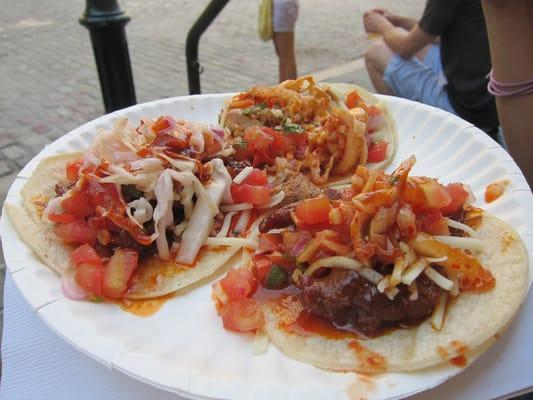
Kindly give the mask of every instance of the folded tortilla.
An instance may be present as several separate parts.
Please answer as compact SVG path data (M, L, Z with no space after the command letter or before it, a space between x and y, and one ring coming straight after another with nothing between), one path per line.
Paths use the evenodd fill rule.
M336 96L339 104L344 105L344 100L348 94L355 90L367 105L377 106L383 114L385 121L385 127L374 134L378 134L383 137L381 138L389 143L385 160L377 163L367 163L366 165L368 168L380 170L385 169L392 161L397 151L399 143L397 128L394 120L386 102L382 101L372 93L365 89L355 84L337 83L322 83L330 89L329 91L335 98Z
M336 186L350 183L350 179L358 165L362 164L374 169L383 169L390 164L396 153L398 146L398 136L394 120L386 104L378 99L375 95L356 85L337 83L320 83L315 86L320 90L322 97L305 105L316 104L317 109L323 114L327 112L341 119L347 128L345 133L346 137L344 153L341 158L335 160L333 167L326 183L319 186ZM389 143L385 160L375 163L367 164L367 148L365 138L366 124L353 117L348 111L344 101L346 95L355 89L367 105L375 106L382 111L385 127L376 133L380 139ZM231 114L230 102L227 102L220 114L219 121L221 125L230 130L232 135L237 131L242 131L255 126L262 126L262 122L249 116L238 113ZM287 81L275 87L256 87L248 91L258 95L275 94L280 96L289 96L289 93L305 81L315 83L313 77L309 76L293 81ZM288 97L289 101L284 108L292 112L296 105L301 103L292 98ZM312 96L306 95L302 97L308 101ZM322 109L318 104L327 104Z
M78 159L83 153L68 153L47 158L41 161L21 191L23 208L9 203L5 205L8 216L20 237L39 257L46 265L60 275L68 274L72 269L69 254L75 247L67 245L53 233L54 224L43 219L42 215L48 201L54 197L56 184L68 184L65 174L65 167L68 162ZM141 259L131 281L132 285L125 298L138 299L158 297L184 288L214 273L225 264L239 250L238 246L227 247L215 246L204 246L200 251L194 266L183 265L173 261L162 261L156 256L146 259Z
M338 371L353 371L368 373L411 371L428 367L459 357L468 357L473 352L485 349L508 326L524 299L528 289L528 258L526 249L518 234L511 226L485 212L476 233L485 244L484 252L475 255L483 266L491 272L497 283L492 290L481 293L463 292L447 306L445 321L441 330L437 331L432 328L429 318L418 326L410 328L399 328L376 338L366 339L343 338L339 339L328 338L317 334L286 329L298 317L299 301L266 304L263 309L266 320L265 329L270 339L289 356L321 368Z

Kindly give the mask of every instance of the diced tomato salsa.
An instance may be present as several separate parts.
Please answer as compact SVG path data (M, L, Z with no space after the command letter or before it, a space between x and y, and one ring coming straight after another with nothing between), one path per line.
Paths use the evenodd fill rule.
M75 187L64 196L61 202L62 213L49 213L48 219L57 224L54 229L54 233L67 244L79 246L70 253L70 258L74 268L74 277L77 283L85 290L94 296L110 298L120 298L124 296L127 290L130 278L137 267L139 254L137 250L124 248L115 249L110 258L103 258L95 249L97 238L100 246L108 244L111 239L111 232L117 233L120 229L127 231L138 242L145 245L151 243L150 237L138 226L132 223L125 213L125 206L120 197L114 184L100 182L93 176L80 171L81 160L67 165L66 170L67 178L72 181L78 181ZM102 165L92 171L96 176L107 167Z
M385 160L387 154L388 142L387 142L381 141L383 142L377 142L371 143L368 153L367 161L370 163L382 162L381 161Z
M321 224L329 222L329 214L331 207L330 200L326 197L318 197L320 198L308 199L301 202L296 206L295 213L298 219L302 224L309 225Z
M256 205L269 203L271 199L271 189L267 179L266 171L262 171L254 169L241 184L232 183L230 189L233 201L236 203L250 203Z
M213 285L213 295L215 300L225 328L229 330L240 331L240 332L253 331L260 328L264 325L264 318L259 305L252 297L257 289L257 283L256 279L251 272L244 268L231 269L223 279Z
M255 168L265 165L273 165L276 157L284 157L290 153L294 154L302 151L307 146L307 135L303 132L290 132L280 131L267 127L251 127L246 130L244 135L243 142L234 142L238 160L249 160Z

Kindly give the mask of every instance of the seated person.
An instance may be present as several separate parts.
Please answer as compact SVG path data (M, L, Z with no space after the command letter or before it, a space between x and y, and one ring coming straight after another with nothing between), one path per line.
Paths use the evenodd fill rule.
M379 93L395 95L428 104L456 114L492 135L497 132L499 124L494 98L487 90L488 77L491 67L488 39L480 0L428 0L422 17L419 21L396 15L382 9L373 10L364 14L364 25L367 33L382 34L382 40L378 41L367 50L365 57L366 64L370 78L375 88Z

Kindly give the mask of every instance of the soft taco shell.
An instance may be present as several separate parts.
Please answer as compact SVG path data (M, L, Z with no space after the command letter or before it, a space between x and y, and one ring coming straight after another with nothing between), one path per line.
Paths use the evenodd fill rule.
M46 222L42 219L42 212L48 201L55 196L55 184L68 184L65 174L65 167L68 162L79 158L83 153L70 153L47 158L41 161L21 191L22 201L24 208L6 203L6 211L15 229L21 238L40 258L46 265L60 275L67 273L72 269L69 254L74 248L63 243L53 232L54 224ZM221 267L238 251L240 247L209 247L205 246L201 250L196 263L194 267L182 265L175 262L167 262L154 258L141 261L133 277L134 285L125 297L137 299L158 297L184 288L212 274Z
M358 164L367 164L367 148L365 140L366 125L351 116L343 102L338 102L338 97L343 98L343 91L361 90L362 96L367 103L378 106L384 113L387 126L384 133L389 143L387 158L383 162L368 164L373 169L383 169L390 163L396 152L398 144L395 125L386 105L382 103L374 95L355 85L341 84L325 84L321 83L317 85L321 90L321 98L315 102L324 105L322 112L326 110L326 104L330 105L328 112L344 120L344 124L348 127L345 150L343 156L335 161L327 182L324 186L336 186L350 183L350 179ZM244 129L254 126L262 126L261 122L256 119L237 113L231 114L230 101L226 102L219 116L219 124L233 132L238 127ZM290 89L296 89L293 85L302 85L306 82L315 81L309 76L293 81L287 81L276 87L271 88L261 87L253 87L250 91L260 91L264 89L267 93L280 94ZM287 105L287 110L292 110ZM306 96L308 101L310 96Z
M366 103L378 107L383 113L387 127L383 130L383 134L387 142L391 144L388 148L386 158L382 162L376 163L368 163L367 166L373 169L384 169L389 165L397 152L399 140L396 125L388 107L386 103L379 100L374 94L359 86L354 84L338 83L324 83L330 88L330 93L337 97L340 104L344 105L344 99L347 94L355 90Z
M6 203L6 211L15 229L21 238L39 257L45 264L61 276L71 269L69 254L73 248L64 244L53 232L53 224L46 222L42 219L42 213L47 202L55 196L55 184L68 184L65 174L65 167L67 163L80 157L82 153L69 153L50 157L41 161L20 192L22 199L23 208Z
M298 309L298 303L274 304L266 305L264 309L266 320L266 331L270 339L289 356L325 369L341 371L356 371L364 373L374 373L390 371L410 371L432 366L479 349L484 343L489 343L509 324L525 297L528 286L528 259L526 250L517 232L511 227L497 218L484 213L481 223L477 231L480 237L485 243L485 250L477 256L484 267L491 271L496 281L495 288L485 293L461 293L459 297L448 305L445 322L440 332L432 329L429 319L417 327L406 329L397 329L388 334L372 339L365 340L343 339L333 339L314 334L301 334L288 329L283 326L293 321Z
M210 247L204 246L200 251L198 257L198 261L193 267L180 264L176 262L168 262L162 261L157 258L152 258L141 262L133 277L133 285L125 297L132 299L142 299L162 296L184 288L196 282L213 274L224 265L239 251L240 247Z

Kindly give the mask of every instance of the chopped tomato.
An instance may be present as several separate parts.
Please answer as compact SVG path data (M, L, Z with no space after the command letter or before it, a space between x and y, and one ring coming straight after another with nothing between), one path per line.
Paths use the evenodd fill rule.
M117 190L116 185L108 183L103 183L99 182L96 178L88 178L84 180L83 185L81 189L90 199L91 203L94 207L99 206L109 209L117 206L121 204Z
M427 182L420 184L420 186L423 191L425 195L428 207L433 208L441 208L445 207L449 205L451 201L451 197L446 190L444 186L435 181L432 180Z
M238 184L232 183L231 188L230 187L232 198L235 203L241 203L245 202L253 204L264 204L269 203L271 199L270 188L266 186L254 186L247 184Z
M281 234L269 233L261 233L259 240L259 249L263 251L275 251L281 249L282 239Z
M361 98L355 89L354 91L350 92L346 97L346 106L350 109L357 107L357 106L361 100Z
M94 213L94 208L90 200L89 196L82 192L75 190L74 189L69 196L62 200L61 205L65 213L73 215L79 218L83 218L90 215Z
M79 175L80 169L83 163L83 158L82 160L81 158L74 161L68 162L66 166L66 174L67 178L69 181L73 182L77 180Z
M151 126L152 130L157 134L163 133L173 129L175 127L176 123L174 119L172 117L168 116L162 116L156 120Z
M506 180L502 180L494 182L488 185L485 190L485 202L489 203L496 200L502 195L509 184L510 182L509 180L505 179Z
M92 264L101 266L102 262L101 258L91 246L87 244L83 244L74 250L70 253L70 258L73 264L77 266L81 264Z
M302 137L302 134L295 134L294 140L289 139L292 134L286 136L284 133L272 130L272 135L274 136L275 140L270 149L270 154L274 157L281 156L285 156L289 150L289 147L291 142L295 148L299 142L297 139Z
M317 198L309 199L301 201L296 207L295 212L297 219L304 224L309 225L320 224L329 222L329 214L331 207L330 200L326 197L321 197Z
M465 202L469 195L470 194L466 191L461 183L451 183L446 186L446 190L451 199L450 203L446 206L441 208L441 212L445 215L450 215L455 213L462 209Z
M252 259L254 259L255 271L255 276L264 287L266 277L272 265L272 261L264 255L257 255Z
M91 244L95 242L96 236L96 230L90 227L82 220L78 220L73 222L58 225L54 230L54 233L59 237L66 243L71 244L82 244L86 243Z
M244 184L248 184L254 186L261 186L266 185L268 184L266 171L262 170L254 169L246 178L243 182Z
M305 134L292 133L288 134L284 134L283 132L277 131L271 128L263 127L262 130L265 133L271 136L274 140L269 149L269 155L272 157L280 156L284 156L288 152L289 146L291 143L295 146L301 142L302 137L306 138Z
M105 297L114 298L121 298L127 291L129 281L138 264L138 252L132 249L119 248L117 249L104 269L102 289L102 292Z
M441 211L437 209L433 209L427 211L423 214L419 216L421 220L422 224L422 231L435 235L450 235L449 229L447 223L447 218L443 217Z
M278 131L268 127L250 127L245 132L243 140L232 143L236 149L236 157L240 160L249 159L254 167L260 166L264 164L273 165L276 157L280 156L284 156L289 152L295 153L300 152L307 144L307 135L303 132L288 132Z
M388 143L384 141L379 141L381 142L375 142L371 144L369 149L368 152L368 156L367 161L370 163L380 162L384 160L385 160L387 152Z
M68 214L54 213L52 213L48 215L48 219L52 222L57 223L68 223L73 222L78 218L72 215Z
M221 313L223 324L226 329L240 332L251 331L261 328L264 324L264 317L258 304L255 300L246 298L236 301L231 301L223 306Z
M248 144L248 151L253 154L257 151L262 151L266 153L269 149L271 144L275 141L274 137L261 129L257 127L253 127L246 130L244 137L244 139Z
M247 298L254 294L257 289L258 284L257 281L251 272L245 268L239 268L237 269L231 269L224 278L220 281L222 287L230 299L231 300L239 300Z
M273 165L274 163L274 158L271 157L266 153L262 151L256 151L254 155L253 154L252 167L256 167L260 166L264 164Z
M93 263L84 263L78 265L75 271L75 279L78 284L84 289L94 295L98 296L102 296L102 281L104 268L100 265L97 265Z

